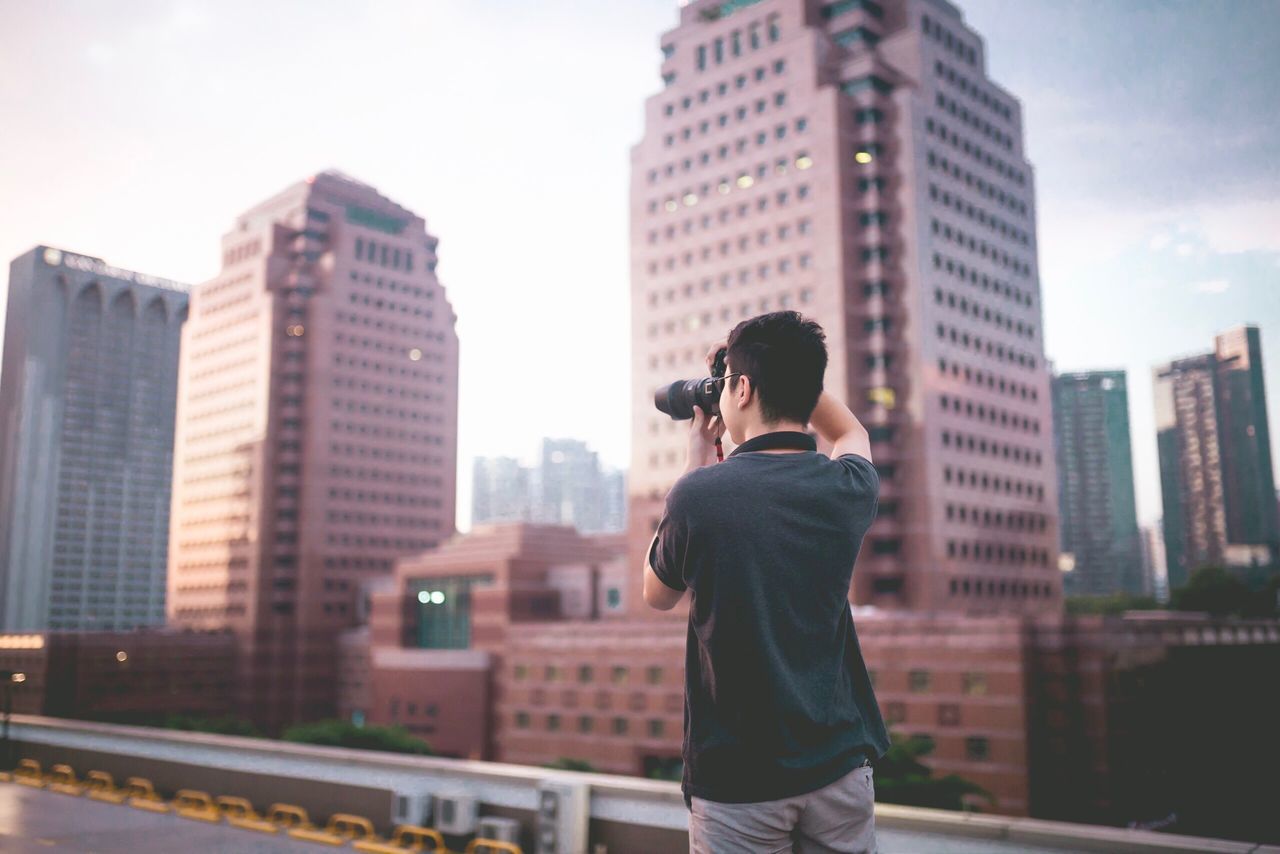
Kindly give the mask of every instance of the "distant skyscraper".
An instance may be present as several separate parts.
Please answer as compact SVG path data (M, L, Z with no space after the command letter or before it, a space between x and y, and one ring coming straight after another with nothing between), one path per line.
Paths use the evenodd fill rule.
M1164 538L1161 520L1157 520L1154 524L1141 527L1145 595L1153 595L1159 602L1167 602L1169 596Z
M1074 595L1102 595L1122 592L1137 595L1145 592L1140 532L1137 526L1126 376L1123 371L1070 372L1053 378L1052 388L1060 521L1061 552L1071 557L1072 569L1064 578L1064 592Z
M472 522L477 524L528 521L532 520L532 502L531 471L520 464L517 459L506 457L484 458L475 458L473 466Z
M1273 499L1275 488L1263 379L1259 329L1245 325L1216 336L1214 352L1177 360L1154 370L1156 422L1163 500L1163 521L1170 589L1184 585L1197 567L1210 564L1241 566L1274 564L1280 554L1280 528Z
M327 171L292 186L243 214L224 238L221 274L195 289L183 339L169 578L169 615L172 623L202 627L230 626L239 640L241 668L239 708L267 727L334 714L337 636L355 623L361 585L391 571L395 559L432 548L455 531L458 345L453 311L435 274L437 242L421 217L346 176Z
M3 370L0 385L0 619L4 632L47 629L118 630L164 623L165 575L180 327L187 313L187 286L109 266L99 259L40 246L13 260L10 270Z
M603 468L597 453L590 450L585 442L571 439L544 439L538 467L526 468L513 458L476 458L473 470L472 523L481 524L520 521L574 526L582 533L595 534L621 531L625 526L625 474Z
M987 76L984 46L956 7L941 0L810 2L806 0L695 0L680 8L680 24L660 38L663 89L646 101L645 134L632 151L632 367L631 564L638 571L666 492L683 469L687 428L654 409L653 392L658 385L705 374L705 348L740 321L761 312L795 308L823 324L831 353L825 386L849 405L868 427L881 483L879 514L863 546L853 584L855 600L880 607L1015 613L1053 612L1061 608L1052 418L1037 267L1033 175L1024 153L1020 104Z

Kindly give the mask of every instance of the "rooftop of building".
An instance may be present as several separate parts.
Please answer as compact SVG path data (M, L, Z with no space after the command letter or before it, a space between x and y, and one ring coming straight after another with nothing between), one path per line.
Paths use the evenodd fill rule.
M147 775L162 800L183 789L248 798L260 810L270 802L291 802L305 809L315 823L334 812L371 813L380 804L384 814L365 815L380 832L390 831L399 798L474 796L482 813L515 819L531 836L540 801L540 786L548 782L586 792L579 820L589 829L592 850L618 854L636 851L677 850L686 839L688 814L677 784L610 775L555 771L533 767L312 746L267 740L127 727L36 717L16 717L13 729L17 757L34 757L46 771L56 762L69 763L82 779L89 770L106 770L119 781L130 775ZM82 798L68 810L68 795L0 782L0 814L9 817L0 835L38 841L44 851L166 851L178 832L188 849L281 852L309 850L283 834L267 836L215 821L205 823ZM878 804L876 813L879 850L886 852L949 852L953 854L1043 853L1067 851L1201 851L1280 854L1280 848L1135 830ZM449 835L450 849L461 850L463 842Z

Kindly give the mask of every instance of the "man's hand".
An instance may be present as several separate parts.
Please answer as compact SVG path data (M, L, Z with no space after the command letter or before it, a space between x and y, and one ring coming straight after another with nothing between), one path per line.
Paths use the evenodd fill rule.
M689 439L686 472L717 462L716 441L725 433L725 426L720 416L709 416L695 405Z
M727 339L716 342L708 351L705 358L709 372L713 369L716 355L722 349L727 349Z

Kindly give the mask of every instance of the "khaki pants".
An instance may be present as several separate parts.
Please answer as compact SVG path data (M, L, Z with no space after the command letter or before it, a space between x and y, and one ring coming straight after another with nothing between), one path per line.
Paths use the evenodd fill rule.
M876 847L874 821L874 787L871 765L857 768L839 780L813 792L779 800L751 803L721 803L691 797L690 836L691 854L834 854L874 854Z

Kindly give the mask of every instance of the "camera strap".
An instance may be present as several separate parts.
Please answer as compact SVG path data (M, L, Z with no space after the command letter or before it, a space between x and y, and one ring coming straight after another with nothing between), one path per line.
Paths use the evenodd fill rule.
M817 451L817 443L815 438L806 433L794 431L779 431L761 435L745 441L731 452L729 456L734 456L740 453L784 449Z

